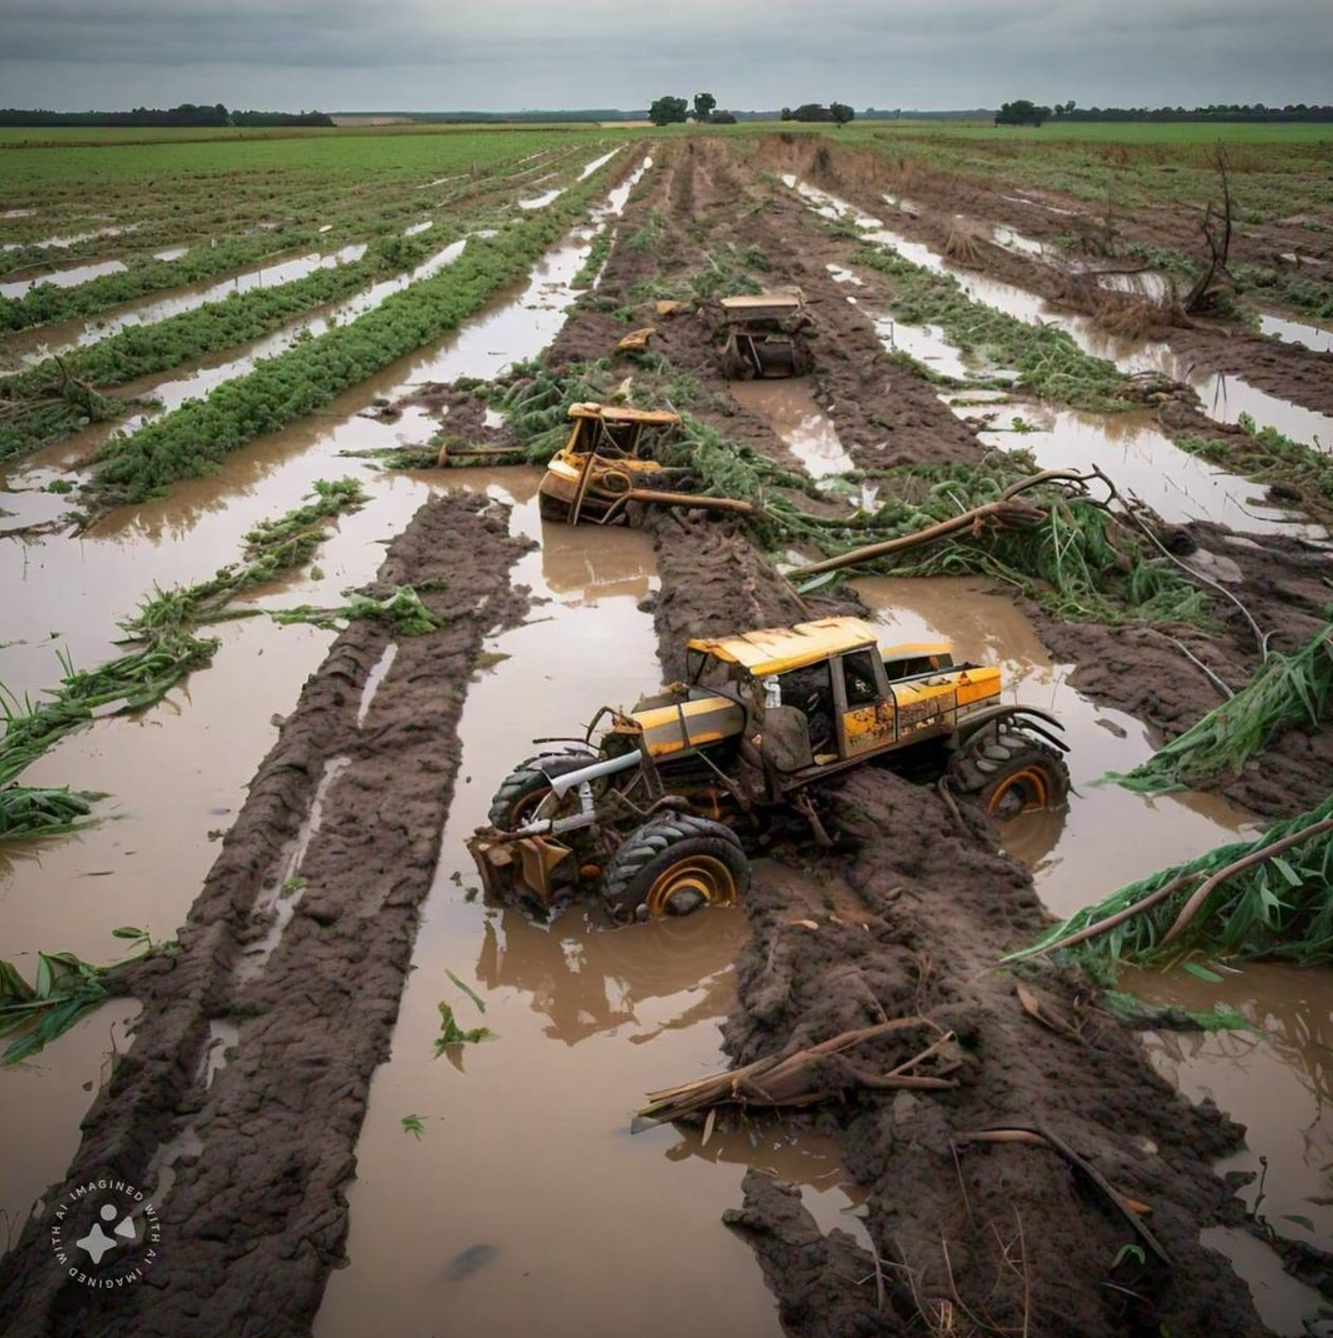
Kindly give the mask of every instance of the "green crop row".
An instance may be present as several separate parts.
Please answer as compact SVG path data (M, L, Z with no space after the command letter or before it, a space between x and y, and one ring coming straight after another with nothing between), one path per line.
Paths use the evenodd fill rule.
M104 504L142 500L178 480L207 473L225 455L330 403L338 394L456 327L502 288L523 278L544 249L562 235L600 187L598 174L566 192L554 206L513 223L494 237L472 237L459 260L440 274L411 285L360 318L262 363L248 376L223 384L205 400L190 402L128 436L110 441L96 458L90 490L94 501Z
M103 397L93 389L119 385L174 368L213 352L258 339L318 306L344 298L377 279L416 266L443 243L443 235L435 229L426 237L385 236L371 244L362 260L324 268L284 285L232 293L222 301L205 304L155 323L131 326L104 340L0 380L0 405L7 411L0 423L0 461L29 453L65 438L87 421L112 418L123 412L127 402Z
M908 324L937 324L960 350L977 352L998 365L1019 371L1018 387L1075 409L1096 412L1117 412L1143 406L1141 398L1133 396L1128 379L1111 363L1084 353L1070 335L1052 325L1028 323L968 298L953 278L910 263L891 250L863 247L851 257L852 263L877 270L892 278L895 296L892 308L895 318Z

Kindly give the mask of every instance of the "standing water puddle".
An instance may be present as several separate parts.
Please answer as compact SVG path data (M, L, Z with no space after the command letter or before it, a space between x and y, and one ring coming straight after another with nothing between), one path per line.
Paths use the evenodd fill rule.
M815 481L851 471L855 465L838 439L832 420L814 401L811 384L806 378L735 381L729 387L732 398L740 405L768 421L776 434L800 461L809 476Z
M949 640L960 657L1001 667L1006 699L1050 709L1062 720L1074 788L1066 815L1027 813L1004 827L1004 846L1032 867L1037 890L1050 910L1061 917L1150 872L1262 829L1220 796L1188 793L1147 799L1115 785L1089 784L1107 770L1126 771L1154 751L1147 730L1132 716L1095 705L1067 682L1073 667L1053 663L1028 620L1006 599L965 578L869 578L853 585L892 632L885 640ZM1333 1212L1327 1207L1333 1153L1333 972L1259 963L1210 985L1177 970L1167 975L1126 970L1120 986L1146 999L1210 1012L1218 1002L1234 1006L1265 1032L1149 1033L1145 1041L1155 1066L1194 1100L1209 1094L1247 1128L1247 1149L1217 1165L1218 1172L1260 1169L1259 1158L1268 1158L1265 1212L1282 1235L1308 1240L1326 1250L1333 1246ZM1225 1254L1250 1285L1266 1321L1280 1333L1302 1334L1300 1319L1317 1311L1319 1296L1281 1271L1272 1252L1246 1234L1207 1232L1203 1239ZM1311 1220L1313 1231L1291 1220L1292 1215ZM1252 1204L1256 1188L1243 1195Z
M24 297L37 286L46 284L62 288L73 287L103 275L124 272L128 267L118 259L79 265L41 273L32 277L0 283L0 298L17 299Z
M3 353L18 353L22 362L31 363L72 348L90 345L131 326L149 324L225 298L232 293L277 286L311 274L318 269L361 259L366 249L366 243L354 243L329 254L314 252L253 268L210 283L202 283L176 289L166 296L152 295L119 307L115 315L101 314L20 334L5 341Z
M1303 346L1313 352L1328 353L1333 352L1333 330L1285 318L1269 315L1260 315L1260 331L1264 335L1284 342Z

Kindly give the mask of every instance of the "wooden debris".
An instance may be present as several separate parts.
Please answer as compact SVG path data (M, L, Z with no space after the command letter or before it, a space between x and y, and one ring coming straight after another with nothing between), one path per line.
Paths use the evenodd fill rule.
M765 1107L812 1105L854 1088L936 1090L955 1088L957 1082L942 1075L953 1071L958 1062L947 1053L955 1037L946 1032L917 1054L885 1073L872 1072L856 1064L847 1053L864 1043L897 1031L935 1026L925 1017L911 1016L848 1031L820 1044L786 1054L770 1055L743 1067L649 1094L649 1103L637 1113L641 1119L666 1122L700 1114L724 1104ZM913 1072L926 1061L937 1061L933 1075Z

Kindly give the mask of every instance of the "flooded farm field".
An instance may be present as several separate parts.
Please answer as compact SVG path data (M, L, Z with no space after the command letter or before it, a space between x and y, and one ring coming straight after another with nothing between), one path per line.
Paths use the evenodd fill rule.
M1303 1334L1333 1315L1327 867L1333 683L1325 478L1329 408L1262 371L1223 369L1199 329L1133 334L1051 296L1065 196L967 196L967 248L938 179L905 184L871 146L819 137L584 133L557 148L496 129L476 163L408 144L373 228L177 288L129 294L0 340L8 417L0 422L0 1047L0 1299L13 1334L418 1333L876 1333ZM1306 387L1319 327L1269 312L1262 327ZM740 328L717 298L782 294L777 325ZM103 1182L126 1244L84 1266ZM17 209L0 219L19 246L80 231ZM134 287L138 261L81 276L54 240L49 274ZM1129 281L1101 286L1117 301L1161 296ZM3 298L35 311L27 274ZM143 219L160 261L174 240ZM739 380L723 346L753 351Z

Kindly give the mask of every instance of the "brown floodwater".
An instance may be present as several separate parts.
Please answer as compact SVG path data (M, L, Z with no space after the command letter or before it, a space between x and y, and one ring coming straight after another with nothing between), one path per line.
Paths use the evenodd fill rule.
M520 911L485 906L464 841L485 818L490 796L537 736L573 732L603 704L626 706L661 682L652 617L638 606L656 585L651 540L631 530L578 530L542 523L530 500L514 510L514 529L543 541L511 574L535 594L528 621L486 645L499 658L471 687L460 724L463 763L388 1062L375 1075L351 1191L350 1267L333 1274L315 1330L323 1338L361 1334L374 1324L395 1332L426 1331L445 1317L453 1335L520 1332L540 1310L544 1336L628 1331L665 1337L683 1325L736 1335L778 1335L775 1309L748 1248L720 1225L722 1212L740 1202L739 1180L750 1163L782 1163L837 1199L840 1174L831 1153L764 1127L757 1148L741 1135L712 1139L707 1147L667 1126L630 1137L630 1120L646 1091L724 1066L717 1027L734 1000L734 958L749 929L742 911L729 911L617 932L580 906L543 926ZM497 1035L451 1059L433 1055L441 1001L452 1003L465 1027L482 1022ZM446 972L456 973L487 1005L483 1018ZM425 1132L418 1141L400 1123L410 1113L421 1117ZM509 493L510 470L487 491ZM517 471L533 488L538 471Z
M260 605L329 604L374 573L388 539L433 489L476 488L514 502L513 527L541 541L513 572L537 596L526 623L491 639L495 660L472 685L461 722L462 769L389 1060L375 1076L351 1194L350 1267L334 1273L316 1329L325 1338L381 1327L392 1332L506 1333L677 1332L778 1335L777 1314L748 1247L719 1224L749 1165L795 1180L822 1226L858 1231L856 1194L829 1143L770 1123L712 1138L662 1127L630 1137L629 1121L644 1092L722 1066L717 1026L734 999L734 959L748 929L742 912L720 912L613 933L580 907L546 926L482 902L463 844L498 782L538 734L566 732L604 703L627 704L659 681L651 616L639 607L656 583L651 543L640 533L545 526L535 511L536 470L379 474L343 452L425 440L437 425L416 411L389 425L358 416L378 396L398 396L424 380L496 375L509 361L536 353L557 331L592 234L582 229L535 268L531 281L449 336L339 399L327 414L237 452L210 478L179 485L170 497L114 513L80 539L56 535L0 545L0 643L0 680L36 689L55 678L55 647L68 646L82 665L110 654L116 619L153 586L197 580L234 557L243 530L296 504L315 479L355 473L372 489L368 507L339 521L317 558L324 577L301 576L254 595ZM73 837L10 848L0 871L3 952L29 973L36 948L69 948L95 961L115 953L111 927L132 922L166 938L184 918L255 767L333 634L257 618L221 625L217 662L139 718L112 718L64 740L24 778L111 791L102 822ZM1218 801L1186 796L1150 803L1113 788L1080 793L1063 823L1021 820L1005 833L1010 850L1034 863L1043 897L1067 911L1124 880L1223 840L1247 819ZM1007 599L945 581L861 583L902 636L947 635L967 653L1003 664L1025 699L1061 712L1075 747L1075 780L1142 759L1152 746L1138 723L1080 699ZM36 1060L0 1073L0 1208L19 1213L62 1172L77 1144L78 1124L137 1005L121 1000L96 1012ZM484 1021L497 1036L452 1060L433 1056L440 1000L451 1002L465 1027ZM1289 1152L1255 1128L1251 1147L1272 1148L1271 1185ZM1128 821L1143 826L1130 852L1108 839ZM488 1005L483 1019L445 971L462 978ZM227 1035L219 1034L206 1068L226 1062ZM623 207L629 184L614 193L602 222ZM388 656L362 694L369 711ZM400 1123L411 1113L423 1119L419 1142Z
M813 481L848 472L854 468L854 463L839 440L833 423L827 411L814 401L810 379L803 378L759 379L733 382L729 387L732 398L743 407L766 419L776 434L790 449Z

